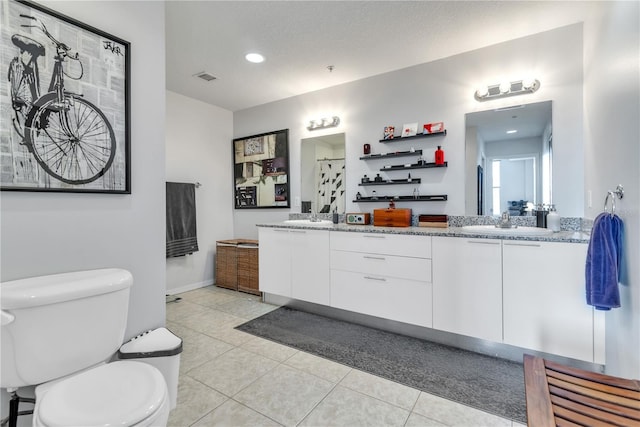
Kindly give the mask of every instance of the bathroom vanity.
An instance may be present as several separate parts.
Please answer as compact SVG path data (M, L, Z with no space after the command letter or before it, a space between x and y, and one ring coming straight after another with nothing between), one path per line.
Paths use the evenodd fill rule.
M586 305L584 293L584 268L588 239L584 233L568 231L542 236L486 235L464 231L459 226L440 229L415 227L401 228L293 223L259 224L261 291L266 293L452 334L546 353L597 364L604 364L604 314Z

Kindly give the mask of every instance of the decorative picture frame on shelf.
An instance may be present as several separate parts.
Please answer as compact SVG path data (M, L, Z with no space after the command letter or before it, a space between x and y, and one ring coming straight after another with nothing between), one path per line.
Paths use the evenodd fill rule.
M383 139L385 140L389 140L394 139L395 126L386 126L384 129L383 135Z
M444 126L443 122L435 122L433 123L427 123L423 125L423 134L426 134L439 133L444 131Z
M234 205L236 209L281 208L290 208L290 202L288 134L288 129L233 139L234 161Z
M401 137L406 137L415 136L417 133L418 123L409 123L403 125L403 128Z
M7 125L0 128L0 138L2 145L0 189L22 191L100 193L131 194L130 146L130 43L96 28L37 4L23 0L7 1L2 21L7 24L0 39L0 49L8 54L4 72L8 79L0 79L0 93L9 95L2 98L2 122Z

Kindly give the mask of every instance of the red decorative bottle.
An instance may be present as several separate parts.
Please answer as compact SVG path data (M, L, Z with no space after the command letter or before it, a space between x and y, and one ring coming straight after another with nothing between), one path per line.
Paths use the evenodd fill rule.
M438 146L437 150L435 152L435 164L438 165L444 165L444 152L441 148L441 146Z

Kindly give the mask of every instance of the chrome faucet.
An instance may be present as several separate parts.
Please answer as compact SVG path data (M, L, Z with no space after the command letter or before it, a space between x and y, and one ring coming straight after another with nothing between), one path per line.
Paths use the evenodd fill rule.
M310 216L310 222L319 222L320 220L316 212L312 212Z
M516 227L512 225L509 212L508 211L504 211L501 216L500 222L495 226L498 228L514 228Z

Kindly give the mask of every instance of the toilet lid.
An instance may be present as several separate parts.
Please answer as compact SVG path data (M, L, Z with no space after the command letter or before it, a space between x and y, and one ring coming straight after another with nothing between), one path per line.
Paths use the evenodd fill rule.
M38 403L38 416L45 425L53 427L61 426L129 426L148 418L160 408L166 399L166 385L163 375L154 367L144 363L132 361L118 361L94 368L56 383L44 394Z

